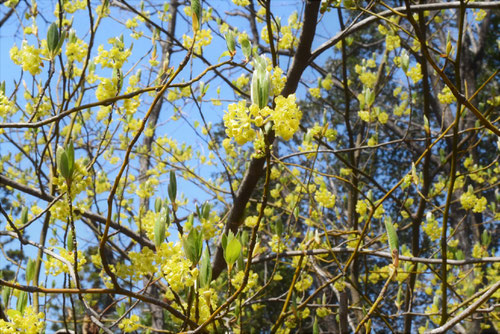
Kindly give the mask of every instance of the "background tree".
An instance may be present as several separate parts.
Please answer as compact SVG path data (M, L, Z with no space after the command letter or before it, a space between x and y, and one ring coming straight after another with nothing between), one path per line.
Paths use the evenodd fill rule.
M500 2L399 3L339 1L282 2L266 0L133 2L68 0L50 3L3 0L0 25L11 51L2 53L2 83L0 87L1 147L0 185L6 189L9 203L0 219L2 254L2 295L0 329L13 332L72 331L87 333L142 332L365 332L497 332L500 325L496 312L499 296L498 220L499 184L498 12Z

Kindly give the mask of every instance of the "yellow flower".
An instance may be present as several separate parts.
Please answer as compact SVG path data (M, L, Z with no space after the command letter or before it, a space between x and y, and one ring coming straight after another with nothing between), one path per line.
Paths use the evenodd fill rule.
M223 117L225 128L226 126L226 133L230 138L234 138L236 142L240 145L242 145L249 141L253 140L256 134L254 130L251 125L251 119L247 108L246 107L246 100L242 100L235 104L231 104L228 106L228 110Z
M20 51L15 45L10 51L10 56L13 62L17 65L21 65L24 71L29 71L31 75L36 75L41 73L41 67L42 61L40 55L41 51L33 46L28 45L27 41L23 41L22 46Z
M442 89L441 93L438 93L438 98L441 103L446 104L453 104L451 103L455 102L455 97L448 86L446 86Z
M283 70L279 67L275 67L271 76L272 90L272 95L277 96L280 94L284 87L286 82L286 76L283 75Z
M286 98L282 96L276 97L275 101L276 107L274 111L271 115L271 119L275 122L273 128L275 131L277 136L281 136L285 140L289 140L298 129L300 124L300 121L302 117L302 113L295 102L295 94L291 94Z
M6 311L6 314L9 315L10 320L8 323L0 318L0 333L4 334L13 334L17 333L34 334L43 333L45 328L44 317L44 313L35 313L35 312L31 305L25 308L23 315L17 310L10 309Z
M316 87L317 88L309 88L309 93L310 93L312 97L319 99L321 96L320 88Z
M477 197L474 195L472 191L469 191L461 195L460 200L461 203L463 208L466 210L467 210L471 209L475 207L477 201Z
M95 95L96 93L96 98L100 101L108 99L116 96L117 92L116 81L116 79L103 78L98 86Z
M314 195L315 199L318 203L326 208L333 208L335 204L336 199L335 195L328 191L325 186L322 186L320 190L316 192L315 197Z
M250 1L248 0L232 0L232 1L235 5L244 7L249 5L250 3Z
M422 73L421 72L421 66L419 63L415 66L413 67L408 70L407 74L415 84L419 82L423 77Z
M363 200L358 200L357 204L356 205L356 212L359 213L362 217L367 211L367 205L365 201Z
M139 322L140 320L138 316L134 314L129 318L123 319L118 326L121 329L126 333L132 332L137 330L139 327Z
M68 61L75 61L82 62L86 55L87 55L87 51L88 45L78 38L76 41L71 43L67 43L66 48L66 56L68 57Z
M400 39L398 35L386 35L386 47L388 51L391 51L399 47L400 47Z

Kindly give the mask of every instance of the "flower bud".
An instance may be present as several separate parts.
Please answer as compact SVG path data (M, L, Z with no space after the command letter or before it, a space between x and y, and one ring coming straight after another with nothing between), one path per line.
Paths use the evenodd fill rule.
M254 59L255 64L254 65L255 71L254 69L252 80L251 93L252 103L257 105L260 109L264 108L267 104L269 99L271 84L271 79L269 71L267 71L267 62L265 56L261 56Z

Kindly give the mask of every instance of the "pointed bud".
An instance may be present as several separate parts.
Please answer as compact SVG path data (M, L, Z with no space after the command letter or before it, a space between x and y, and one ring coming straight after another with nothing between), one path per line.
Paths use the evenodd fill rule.
M235 36L233 31L229 29L228 33L226 33L225 37L228 51L229 51L231 55L234 55L236 53L235 48Z
M401 61L401 65L404 72L404 73L408 73L407 72L409 68L409 55L407 51L405 50L401 53L401 58L400 56Z
M192 23L193 29L195 32L199 30L201 25L202 17L202 9L200 0L193 0L191 1L192 19Z

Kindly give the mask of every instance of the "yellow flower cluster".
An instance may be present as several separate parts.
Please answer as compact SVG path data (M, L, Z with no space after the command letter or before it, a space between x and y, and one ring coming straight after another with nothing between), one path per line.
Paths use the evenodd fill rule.
M421 66L419 63L412 67L408 70L407 74L415 84L419 82L423 77L421 70Z
M394 115L399 117L400 116L404 115L402 114L409 115L410 113L410 109L408 106L408 102L405 100L404 99L401 103L401 104L395 106L395 107L393 110Z
M373 122L376 120L382 124L383 124L387 123L388 119L388 115L385 111L381 111L380 107L376 107L371 110L362 110L358 111L358 115L362 121L369 123Z
M48 96L44 96L41 103L39 103L40 99L37 97L32 99L32 103L28 102L25 107L26 111L27 114L31 115L35 114L35 116L34 120L37 120L49 115L52 109L52 105L50 100ZM2 107L2 105L1 96L0 99L0 111ZM35 106L37 106L38 104L38 108L35 113ZM12 107L14 107L14 105L11 101ZM1 116L1 111L0 114Z
M232 1L235 5L244 7L249 5L250 3L250 1L248 0L232 0Z
M66 44L66 49L65 53L68 59L68 61L75 61L82 62L86 55L87 55L88 45L83 41L79 39L78 39L74 42L70 42Z
M441 235L442 230L434 216L430 213L428 213L426 219L426 223L422 226L424 233L432 240L430 241L435 241L439 239Z
M129 29L137 28L139 25L138 21L138 17L137 16L133 18L127 20L125 24L126 28Z
M123 106L125 110L127 115L133 115L137 110L140 105L140 102L139 95L134 96L134 97L127 99L123 101ZM126 90L125 93L130 93L134 91L137 85L139 78L139 74L135 74L137 75L132 75L129 79L129 85Z
M130 273L132 274L132 279L136 280L140 280L143 275L151 275L157 272L157 269L155 263L156 256L154 252L151 248L145 247L139 252L130 252L129 256L131 264L128 269L132 269ZM120 273L118 266L117 267L117 273Z
M63 6L64 10L65 13L69 13L71 14L78 10L82 10L86 8L86 6L87 2L84 0L76 0L72 1L68 1L64 2Z
M232 82L235 86L241 90L242 90L248 85L250 78L244 74L241 74L237 79L232 81Z
M99 45L98 50L98 55L95 60L95 64L100 64L104 68L110 68L121 69L128 58L131 54L131 50L127 49L125 50L122 42L115 38L109 40L109 43L113 45L113 47L109 51L105 50L103 45Z
M478 199L476 195L471 191L469 190L461 195L460 200L462 207L466 210L472 209L472 211L476 213L480 213L484 211L486 208L487 203L487 199L484 197L482 197Z
M160 213L155 212L148 210L146 213L141 215L141 219L139 219L136 215L135 219L137 226L141 228L141 233L145 232L149 239L153 241L154 241L154 227L155 221L159 218L160 214ZM166 233L167 238L170 234L167 230Z
M97 99L100 101L115 97L117 93L117 82L116 78L108 79L110 78L103 78L98 86L95 94Z
M304 291L310 288L313 282L313 278L308 274L306 274L302 276L302 278L295 283L295 289L300 292Z
M177 292L184 288L193 286L198 276L198 269L196 268L191 269L191 262L185 258L180 242L174 243L171 242L162 244L158 253L160 257L159 263L161 264L162 273L172 289Z
M285 251L287 248L287 240L283 239L280 239L280 236L276 235L273 235L271 240L268 243L268 244L273 252L278 253Z
M10 317L10 322L7 322L0 318L0 333L5 334L17 334L21 333L28 334L36 334L43 333L45 328L45 324L43 321L44 317L44 313L35 313L35 312L31 305L25 308L23 315L17 310L10 309L5 312Z
M224 123L228 137L233 138L240 146L255 138L256 132L251 125L259 127L263 126L268 120L272 120L274 123L273 129L276 131L276 135L281 137L285 140L289 140L298 129L302 117L302 113L295 102L295 95L293 94L287 97L279 96L275 98L276 108L273 110L268 107L260 109L254 104L247 108L246 105L246 100L242 100L235 104L229 104L227 112L223 115Z
M245 219L244 223L246 227L252 228L256 226L258 220L258 216L249 216Z
M194 47L194 52L198 54L202 53L202 48L210 44L212 39L211 30L209 29L203 29L198 31ZM183 46L186 48L190 48L194 39L190 36L184 34L183 37Z
M70 272L66 264L50 256L45 262L45 271L46 275L57 276L62 273L68 273ZM67 250L61 247L57 247L60 251L60 256L62 257L73 266L74 262L74 253ZM78 261L77 270L80 271L87 262L83 253L79 250L77 255Z
M298 14L295 10L288 18L288 25L284 25L280 27L278 35L278 30L276 25L273 21L272 26L273 34L274 38L278 40L277 49L289 49L293 47L297 47L298 43L298 39L294 35L294 30L297 31L302 27L302 23L298 19ZM267 25L264 25L261 31L261 38L267 43L269 43L269 35ZM262 20L265 16L266 12L264 7L260 7L257 13L257 20L262 23ZM281 34L281 37L277 36Z
M2 91L0 91L0 117L4 119L4 120L11 114L15 112L15 106L14 101L10 101L7 96L6 97Z
M438 93L438 98L441 103L446 104L451 104L456 101L455 97L448 86L446 86L442 89L441 93Z
M326 208L333 208L335 204L336 198L336 196L326 189L326 186L322 185L320 189L314 196L315 200L321 205Z
M365 200L358 200L357 204L355 209L357 213L361 216L364 216L366 213L368 208L367 204Z
M382 217L385 212L385 210L382 204L379 206L378 206L373 215L373 216L375 219L379 219L382 218Z
M386 47L388 51L391 51L399 47L400 47L400 39L399 35L388 35L390 34L386 35Z
M225 128L226 126L226 133L230 138L234 138L236 142L240 145L242 145L249 141L253 140L255 136L255 131L252 127L252 120L249 113L248 109L246 107L246 100L242 100L235 104L231 104L228 106L228 110L223 117Z
M202 218L200 218L201 227L204 240L208 240L214 237L217 231L217 223L220 222L220 218L216 213L215 211L211 211L208 219Z
M118 326L125 333L127 333L135 331L139 328L139 320L140 322L139 316L134 314L130 316L130 318L123 319Z
M151 275L160 272L174 291L178 292L186 287L192 287L198 276L198 268L191 269L191 261L186 259L180 242L175 243L171 242L167 243L166 242L161 244L156 253L149 248L145 247L139 252L129 252L131 264L117 263L114 269L118 277L125 278L129 278L135 281L139 281L146 275ZM100 266L100 260L92 258L93 262Z
M276 66L273 70L273 72L271 76L271 94L275 96L281 95L280 94L284 87L286 83L286 76L283 75L283 71L280 67Z
M298 45L298 39L294 37L291 26L282 26L280 30L282 36L279 40L278 45L278 49L289 49Z
M331 314L331 310L328 308L324 307L320 307L316 309L316 315L321 318L323 318L328 315Z
M355 71L358 75L359 73L359 78L363 85L369 88L373 88L375 85L377 78L376 73L372 72L368 69L376 66L373 60L368 60L370 61L363 60L363 61L362 65L357 64L355 67Z
M191 159L193 155L193 151L191 146L189 146L184 143L180 145L177 141L172 139L167 136L162 136L164 137L160 137L156 140L157 146L154 147L155 153L159 156L164 152L170 154L171 156L169 160L172 162L177 163L183 162Z
M29 71L31 75L36 75L41 73L41 69L42 61L40 55L41 51L33 46L28 44L26 40L22 44L21 50L20 51L17 46L11 47L10 54L11 60L17 65L22 66L23 71Z
M369 123L375 121L376 117L375 113L372 112L368 110L361 110L357 112L360 119L367 123Z
M478 9L480 10L475 10L473 15L475 16L475 20L477 21L481 21L486 17L487 13L484 9Z
M387 28L385 25L379 24L378 27L379 32L383 35L385 35L386 41L386 47L387 51L391 51L399 47L400 47L400 38L398 34L397 36L397 29L394 25L390 24L388 24ZM399 19L400 18L396 17L389 20L392 22L398 25Z
M321 98L321 94L320 89L319 87L314 87L316 88L309 88L309 92L312 97L317 99Z
M331 73L327 73L329 74L320 82L321 86L324 90L329 91L333 86L332 74Z
M289 140L298 129L300 124L300 121L302 117L302 113L298 107L295 101L296 99L295 94L291 94L286 98L282 96L276 97L275 101L276 107L274 111L271 115L271 119L275 122L273 128L275 131L277 136L281 136L285 140Z
M250 271L249 274L247 285L245 287L243 291L246 292L253 288L253 287L257 285L258 281L258 274L253 272L254 271ZM243 282L244 274L244 270L240 270L231 280L231 285L237 289L240 288Z

